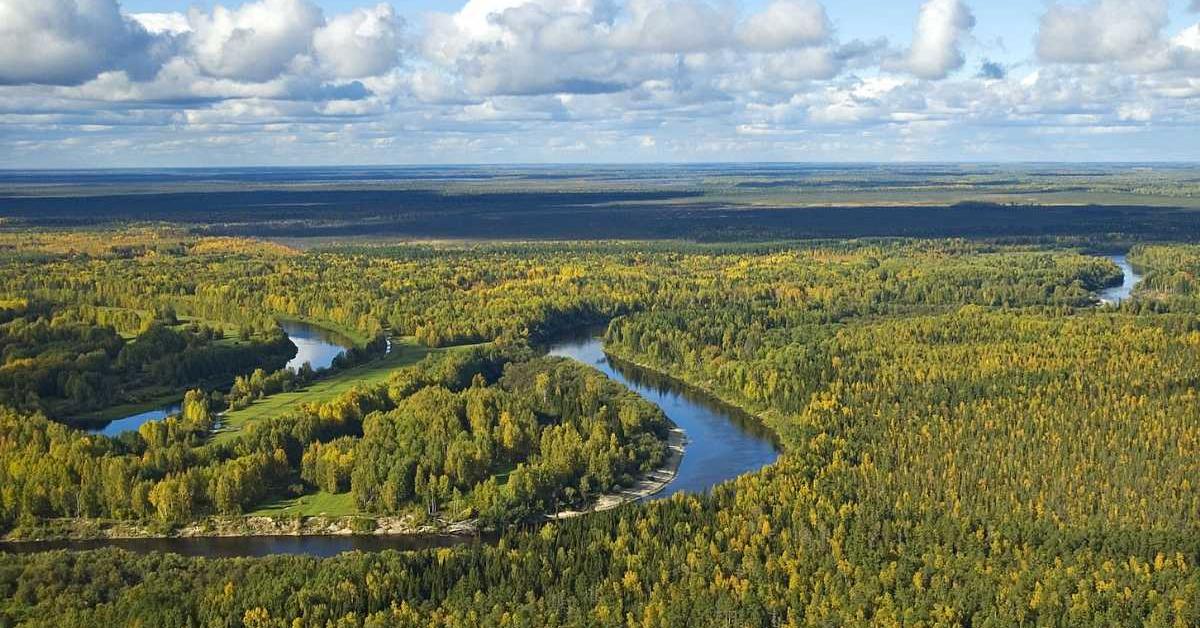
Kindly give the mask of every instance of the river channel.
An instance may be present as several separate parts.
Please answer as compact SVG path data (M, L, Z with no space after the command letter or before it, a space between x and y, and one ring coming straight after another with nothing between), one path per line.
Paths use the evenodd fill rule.
M1102 290L1098 294L1101 303L1111 305L1117 305L1130 297L1134 289L1143 279L1143 275L1139 274L1128 260L1125 254L1105 256L1123 270L1122 284Z
M774 462L780 453L773 433L747 414L710 396L694 390L677 381L632 364L610 358L604 353L601 339L591 333L555 343L547 348L547 354L574 359L593 367L657 405L686 435L686 448L676 476L664 489L648 499L659 499L681 491L703 492L720 483ZM206 557L259 556L274 554L296 554L328 556L351 550L376 551L386 549L405 550L445 546L479 541L468 537L440 536L277 536L205 537L29 542L0 544L0 550L23 552L63 549L82 550L112 546L140 552L159 551Z

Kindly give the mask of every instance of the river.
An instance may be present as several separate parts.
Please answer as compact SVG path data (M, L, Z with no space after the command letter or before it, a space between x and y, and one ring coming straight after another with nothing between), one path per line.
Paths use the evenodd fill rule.
M592 333L556 342L547 348L547 354L574 359L595 368L662 408L668 417L687 434L687 446L676 476L666 488L648 499L659 499L681 491L703 492L720 483L772 463L780 453L773 434L752 417L708 395L692 389L672 379L623 361L611 359L604 353L602 341ZM448 546L478 540L451 536L363 536L288 536L58 541L0 544L5 550L24 552L64 548L80 550L114 546L134 551L167 551L181 554L213 557L288 554L330 556L350 550L375 551L386 549L406 550ZM281 324L300 350L288 366L296 369L307 360L315 368L327 368L344 349L346 341L332 332L304 323L290 322ZM1128 298L1142 278L1123 254L1107 256L1125 272L1122 284L1098 292L1102 303L1117 304ZM100 433L115 434L178 411L178 403L127 417L107 425Z
M298 321L286 321L279 324L298 349L297 354L286 364L286 368L298 369L307 361L315 370L328 369L332 364L334 359L354 344L352 341L341 335L318 326ZM149 410L145 410L113 420L101 427L89 429L89 432L114 437L126 431L135 431L143 424L150 421L162 420L181 411L181 402L175 401Z
M675 477L663 490L648 499L659 499L678 492L703 492L720 483L774 462L779 454L773 433L747 414L710 396L694 390L677 381L623 361L608 359L599 338L589 334L557 342L547 348L547 354L574 359L597 369L660 407L675 424L684 430L687 439L686 450ZM468 537L438 536L366 536L291 536L205 537L3 543L0 547L6 551L27 552L61 549L84 550L112 546L140 552L165 551L188 555L213 557L294 554L329 556L352 550L375 551L386 549L406 550L445 546L479 541Z
M676 476L666 488L651 498L662 498L681 491L703 492L720 483L774 462L779 453L773 433L756 419L733 407L671 379L624 361L610 359L604 352L601 340L594 335L555 343L547 352L552 355L572 358L599 370L661 408L670 419L684 431L687 439L686 448Z
M1128 260L1125 254L1105 256L1120 267L1124 274L1122 283L1118 286L1112 286L1097 293L1101 303L1109 305L1118 305L1130 296L1135 287L1142 281L1143 275L1139 274Z

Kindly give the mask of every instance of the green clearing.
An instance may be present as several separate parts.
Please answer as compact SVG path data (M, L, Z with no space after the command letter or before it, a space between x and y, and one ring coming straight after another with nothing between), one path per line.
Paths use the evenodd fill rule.
M287 516L291 515L310 516L322 515L335 516L353 515L358 513L352 493L348 492L336 494L319 491L314 493L292 498L283 498L264 503L260 508L247 514L255 516Z
M214 436L213 443L219 443L231 441L247 423L264 418L285 414L302 404L327 401L349 390L357 385L368 385L384 381L396 369L417 363L427 355L446 351L455 348L430 349L417 343L413 337L393 338L392 352L385 357L331 375L300 390L276 394L256 401L246 408L226 413L222 419L222 426Z

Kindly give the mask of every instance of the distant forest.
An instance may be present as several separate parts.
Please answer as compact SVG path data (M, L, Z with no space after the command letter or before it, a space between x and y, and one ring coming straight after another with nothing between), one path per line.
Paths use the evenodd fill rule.
M280 237L339 237L382 236L419 239L684 239L708 241L895 236L912 237L1118 236L1141 240L1194 239L1200 235L1200 170L1187 166L1081 166L1070 169L1033 166L953 167L783 166L750 168L658 167L595 169L534 168L502 170L481 167L433 169L265 169L261 171L104 171L57 181L51 176L32 177L33 173L0 173L0 219L7 228L95 226L99 223L166 223L186 226L193 234Z

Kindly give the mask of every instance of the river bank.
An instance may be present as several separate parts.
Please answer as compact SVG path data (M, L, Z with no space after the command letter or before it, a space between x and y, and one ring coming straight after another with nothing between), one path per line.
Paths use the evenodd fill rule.
M663 466L639 477L633 486L615 493L605 493L596 498L587 509L581 510L568 509L547 515L547 519L558 520L572 518L591 513L609 510L628 503L641 500L655 495L661 492L677 478L680 465L685 453L687 438L683 430L676 426L671 428L667 439L668 455Z
M453 535L474 536L480 532L475 521L419 523L411 516L385 516L377 517L361 515L333 516L314 515L310 516L211 516L195 522L169 529L150 523L134 521L84 519L59 519L42 522L36 526L15 529L0 539L3 543L17 543L57 541L168 539L227 537L328 536L359 535L392 536Z
M715 386L710 383L698 384L672 375L650 364L640 361L631 355L605 346L605 352L620 363L635 367L656 377L672 381L675 386L692 394L706 399L708 403L717 404L740 416L762 430L764 434L778 445L778 436L766 419L772 414L766 413L760 413L733 402L718 394Z
M279 552L327 556L350 550L416 549L426 547L440 547L495 538L496 533L480 529L476 521L432 522L423 516L374 517L363 515L295 515L209 517L195 523L167 530L153 523L64 519L43 522L10 532L0 543L0 551L26 552L53 549L82 550L113 546L133 551L163 551L202 556L256 556ZM606 355L600 338L590 336L560 342L548 348L548 354L571 358L595 368L662 409L672 424L667 443L670 454L660 467L637 478L632 486L598 496L590 505L541 516L540 520L559 520L611 509L631 502L665 497L677 492L703 492L718 484L771 463L780 455L774 434L758 419L703 391L648 367Z
M453 522L419 522L411 515L391 516L347 515L343 516L312 515L308 516L215 516L167 530L152 523L132 521L85 519L58 519L42 522L36 526L16 529L0 538L0 543L16 544L71 541L306 536L459 537L474 538L487 531L480 528L476 519ZM558 520L610 509L660 493L675 479L686 448L686 434L676 426L668 434L668 457L662 466L639 477L633 486L619 491L601 494L587 508L580 510L568 509L545 515L547 519Z

